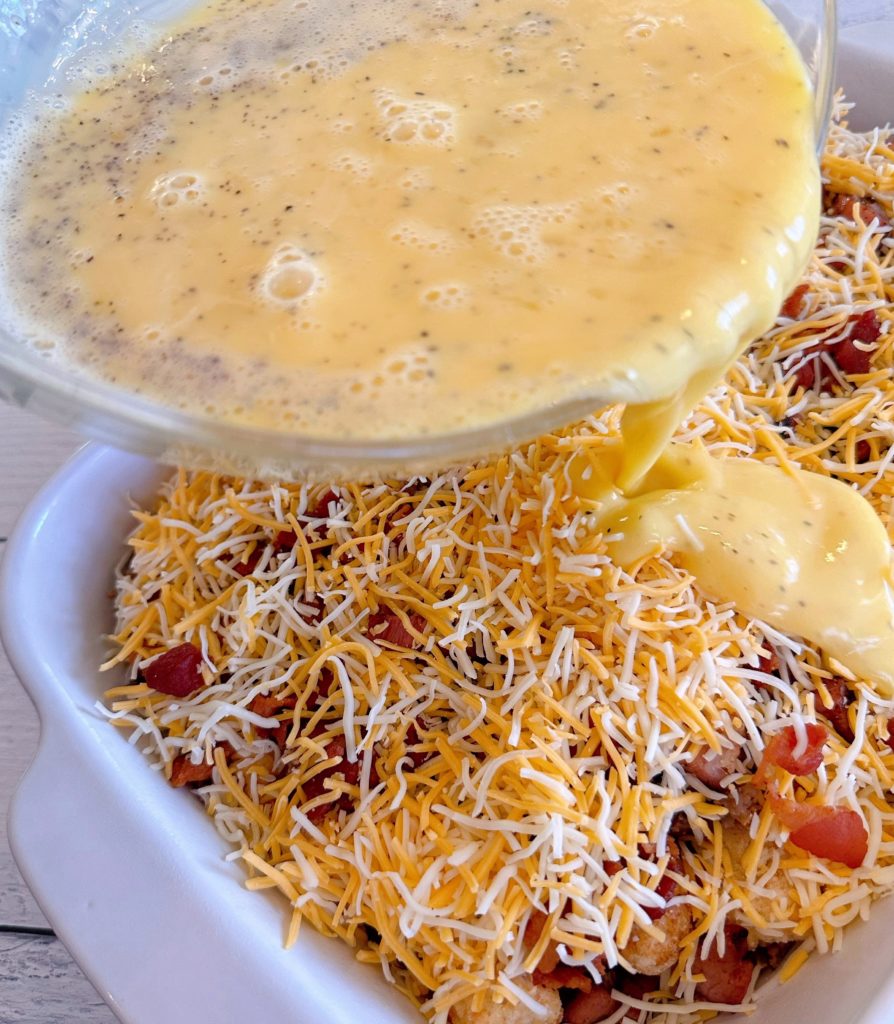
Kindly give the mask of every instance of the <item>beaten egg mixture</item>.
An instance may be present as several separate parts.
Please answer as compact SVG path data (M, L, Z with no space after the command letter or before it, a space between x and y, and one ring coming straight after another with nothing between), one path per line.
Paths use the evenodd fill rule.
M146 53L118 56L110 74L67 98L64 111L23 114L21 146L10 145L4 194L5 289L21 328L54 357L157 401L226 421L326 438L395 439L487 426L567 403L665 400L716 379L746 341L765 329L805 263L815 235L818 208L812 95L797 52L760 0L600 0L451 2L353 4L342 0L211 0Z

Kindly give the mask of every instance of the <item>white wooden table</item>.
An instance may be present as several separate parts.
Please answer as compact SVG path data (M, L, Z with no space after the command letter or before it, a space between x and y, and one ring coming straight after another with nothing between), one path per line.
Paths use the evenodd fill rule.
M11 1024L113 1024L115 1018L57 940L14 865L6 838L6 815L9 798L36 749L39 726L36 713L14 675L4 654L0 651L0 1022ZM43 483L81 443L74 434L38 420L18 410L0 406L0 551L22 508Z
M4 654L0 650L0 1024L114 1024L115 1017L81 973L53 932L20 876L9 851L6 835L6 815L9 798L35 752L39 727L35 711L15 677ZM23 412L0 405L0 553L20 511L31 497L82 442L72 433L40 421ZM838 0L842 25L856 27L863 23L883 21L894 22L894 0ZM810 6L810 0L789 0L792 8ZM894 102L889 116L894 120Z

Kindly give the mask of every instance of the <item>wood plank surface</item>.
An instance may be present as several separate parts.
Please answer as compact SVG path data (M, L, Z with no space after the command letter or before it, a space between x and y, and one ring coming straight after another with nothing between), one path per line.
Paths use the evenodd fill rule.
M21 877L15 864L8 846L6 826L8 802L18 782L36 751L39 727L36 713L29 699L15 677L5 655L0 651L0 926L46 927L47 923Z
M115 1019L56 937L12 932L8 929L48 929L48 924L19 873L9 850L6 828L8 801L36 751L39 732L37 714L14 674L4 653L0 650L0 1019L5 1024L111 1024ZM0 554L20 512L41 487L82 442L74 433L36 419L18 409L0 404Z
M13 672L4 653L0 651L0 926L46 926L46 922L13 862L8 846L6 828L7 806L12 793L35 753L39 729L36 712ZM37 419L18 409L0 404L0 535L4 542L21 511L39 489L82 442L72 433ZM0 540L0 556L5 545Z
M21 511L39 489L84 441L70 431L38 419L18 409L0 403L0 509L0 538L8 537Z
M81 972L59 940L52 936L0 933L0 1019L5 1024L115 1024L116 1018Z

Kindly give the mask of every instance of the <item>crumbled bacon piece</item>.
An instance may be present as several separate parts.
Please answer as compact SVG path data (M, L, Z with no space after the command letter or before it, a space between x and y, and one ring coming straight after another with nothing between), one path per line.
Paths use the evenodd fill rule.
M805 724L806 748L796 756L795 751L798 746L798 737L794 726L788 726L772 736L766 747L755 778L758 783L766 779L769 769L773 766L777 766L794 775L801 776L809 774L817 769L822 762L825 743L828 735L827 731L823 726L816 724Z
M171 772L170 783L174 788L179 788L191 783L208 781L212 778L213 765L202 761L197 764L192 762L188 755L179 755L173 759Z
M778 676L778 672L780 665L779 658L775 650L770 649L768 654L760 656L758 660L758 670L769 675L773 675ZM770 685L761 680L753 680L752 685L761 690L767 691L772 689Z
M325 747L326 759L341 758L340 762L323 770L303 784L305 801L309 801L327 792L326 780L338 775L350 785L357 785L360 779L361 761L349 762L346 758L346 744L343 736L339 736L330 741ZM307 812L308 819L318 824L328 813L337 808L348 810L352 809L352 803L347 794L343 794L340 798L329 803L318 805Z
M668 831L668 835L676 840L688 844L695 842L696 837L689 818L685 811L681 811L674 814Z
M864 439L860 439L856 443L854 451L854 456L856 464L862 464L868 462L872 456L872 449L868 440Z
M279 552L292 551L298 540L296 533L292 530L282 530L276 534L273 543L275 550Z
M660 896L666 901L670 900L677 892L679 888L678 883L665 872L655 889L656 894ZM644 909L652 921L660 919L667 911L667 907L648 907ZM682 869L682 862L678 862L674 865L669 863L668 870L672 870L679 873Z
M879 228L886 230L891 227L891 222L882 206L873 200L865 197L861 198L851 195L837 193L827 208L831 216L841 216L856 221L858 215L864 225L869 225L873 220L878 221Z
M789 838L793 844L821 858L840 862L853 869L862 866L868 851L868 834L858 813L848 809L832 808L833 813L822 820L810 823L791 833Z
M809 290L809 285L804 282L795 288L785 300L780 310L780 315L792 319L796 319L803 308L803 300Z
M295 708L297 703L297 698L294 693L275 695L256 695L248 706L249 710L263 717L272 718L281 711L287 709L291 710Z
M525 928L523 940L526 948L530 950L535 947L548 923L548 916L541 911L534 909L530 915ZM537 970L545 974L552 972L560 964L556 943L550 939L537 966Z
M848 709L853 699L851 692L845 681L839 676L823 681L832 702L828 708L822 699L818 699L815 705L816 711L828 720L842 738L851 744L855 737L849 720Z
M611 994L612 984L594 985L589 992L579 992L569 1001L565 1008L564 1024L598 1024L617 1010L620 1004Z
M700 749L692 758L687 767L687 771L705 785L715 789L720 789L724 779L741 768L738 748L724 747L720 755L705 747Z
M186 642L168 650L145 667L144 676L147 685L156 691L180 698L188 696L204 685L204 680L201 674L202 652L191 643Z
M293 693L289 693L277 696L273 695L257 695L248 706L250 711L267 718L272 718L284 710L293 710L297 703L297 698ZM287 737L292 724L290 720L282 720L277 726L267 729L258 727L257 732L260 737L272 739L281 750L285 750Z
M880 337L881 324L874 309L850 317L848 322L851 325L847 335L838 342L828 346L828 351L839 368L846 374L865 374L871 370L871 358ZM874 346L869 348L858 346Z
M771 789L768 796L771 809L782 825L790 831L789 840L796 846L818 857L840 862L853 869L862 865L868 851L868 834L859 814L849 808L833 807L800 803L783 797Z
M820 376L821 382L825 380L829 372L827 367L821 363L820 356L822 345L814 345L804 351L802 355L803 361L795 372L793 378L796 386L806 389L812 388L816 382L817 372L817 364L820 364Z
M382 528L383 533L389 534L397 522L412 513L414 506L410 504L403 503L387 514L384 520ZM390 536L390 543L395 546L400 545L404 538L405 534L405 530L400 530Z
M673 839L669 839L667 847L668 859L665 871L655 888L655 892L667 903L677 892L679 887L675 879L671 877L671 872L678 875L683 873L683 863L678 845ZM654 861L658 858L656 844L644 843L639 845L639 854L642 858ZM608 876L612 877L624 870L624 862L618 861L603 861L603 868ZM662 917L667 911L667 907L646 907L646 912L653 921Z
M170 783L174 788L179 788L189 784L209 781L212 777L214 765L203 760L197 764L192 762L188 755L179 755L173 759L171 770ZM229 744L225 742L217 745L213 749L222 749L228 762L235 752Z
M334 682L334 676L332 672L329 668L324 667L321 670L314 688L308 698L308 708L314 708L318 707L324 698L329 696Z
M660 987L655 978L644 974L634 974L619 970L616 975L615 984L617 989L634 998L642 999L654 992Z
M399 647L414 649L420 646L417 640L406 628L397 613L385 608L381 608L369 617L366 633L367 637L377 643L387 643ZM410 625L416 632L421 633L425 625L425 618L416 612L409 616Z
M852 325L850 335L851 339L867 344L876 344L881 336L881 323L875 310L867 310L861 313L850 316L849 321Z
M548 972L541 970L539 966L534 971L532 977L535 985L555 989L565 989L583 992L590 992L593 987L593 981L586 968L559 963Z
M268 736L274 742L281 752L286 750L289 732L292 724L287 721L281 721L278 726L268 732Z
M413 512L414 506L409 503L401 503L387 514L384 520L383 527L383 532L387 532L400 520L408 516Z
M754 951L766 965L769 969L774 970L779 967L796 944L795 942L777 942L762 944Z
M296 600L298 614L308 624L314 626L318 625L322 618L325 610L325 606L322 597L317 594L312 595L308 597L302 594Z
M677 892L679 887L676 881L670 876L671 872L680 875L683 871L683 864L678 845L673 840L669 840L667 845L668 859L666 868L655 889L656 894L666 901L670 900ZM657 859L657 847L653 844L639 844L639 853L642 858L654 861ZM659 920L667 911L667 907L646 907L646 912L652 920Z
M243 577L251 575L255 570L261 558L261 551L256 548L248 557L237 563L233 564L232 568L238 574Z
M738 1005L744 1001L752 979L754 964L748 958L747 931L728 922L724 928L725 946L723 956L719 953L716 942L712 944L710 951L704 954L704 946L695 963L692 971L703 975L705 980L696 985L697 999L728 1005Z
M408 749L407 753L411 760L414 768L418 768L435 755L434 751L428 750L412 749L421 743L419 732L421 730L425 731L426 726L424 722L421 718L417 718L408 728L405 737L405 744Z
M392 533L391 531L399 520L408 516L413 512L414 506L409 504L401 504L387 514L382 523L382 532L387 535L390 544L392 548L397 548L403 543L403 539L406 535L406 529L397 529Z
M309 518L316 519L328 518L330 515L330 504L339 502L338 495L330 488L307 510L306 514Z
M759 671L769 674L776 674L780 666L779 658L776 652L772 648L767 655L760 656L758 662L758 667Z
M871 370L871 358L880 337L881 324L874 309L849 316L847 333L837 342L821 342L806 349L802 354L803 361L794 374L795 384L806 389L818 385L820 390L828 390L836 385L836 377L828 364L822 357L824 353L844 374L864 374Z

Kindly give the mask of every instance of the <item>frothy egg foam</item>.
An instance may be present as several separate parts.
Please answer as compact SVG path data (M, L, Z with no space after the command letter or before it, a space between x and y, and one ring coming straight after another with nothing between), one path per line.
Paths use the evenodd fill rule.
M383 137L387 142L428 145L446 147L456 141L456 111L448 104L432 100L404 99L385 89L377 97L377 105L382 123Z
M154 183L150 191L150 197L160 209L169 209L180 204L184 205L198 203L205 198L206 193L200 176L189 172L181 171L160 175Z
M575 211L575 203L566 204L524 205L504 204L484 209L473 222L474 229L486 237L501 255L531 263L543 262L551 255L548 239L550 226L557 229L573 218ZM562 235L561 230L555 230L554 235L556 243L561 245Z
M308 306L323 286L323 277L311 257L299 247L290 243L283 243L275 251L265 267L260 280L260 291L264 298L271 303L285 309L300 309Z
M389 236L392 241L402 246L434 254L447 254L457 247L458 241L454 233L443 227L437 227L414 220L407 220L400 222L394 226Z
M172 407L230 422L327 438L378 440L465 431L545 411L558 420L569 403L671 401L728 363L747 340L767 325L806 258L818 214L811 99L800 58L760 0L601 0L597 12L585 1L484 3L215 0L150 44L82 62L64 95L36 98L13 122L0 153L0 207L5 221L0 279L4 326L45 357Z
M441 284L435 284L425 288L422 294L422 301L428 305L441 309L450 310L460 309L467 305L470 299L470 290L466 285L456 282L450 282Z

